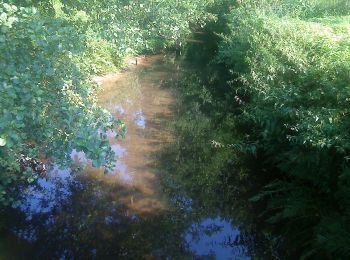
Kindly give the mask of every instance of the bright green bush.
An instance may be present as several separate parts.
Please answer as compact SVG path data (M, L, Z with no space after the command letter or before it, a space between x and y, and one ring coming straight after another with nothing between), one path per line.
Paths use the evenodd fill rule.
M130 55L146 52L155 52L167 48L179 47L190 33L190 25L196 23L203 24L205 20L208 16L205 10L208 5L211 1L190 1L186 0L172 1L163 1L157 0L149 1L145 0L139 1L118 1L114 0L90 1L74 1L62 0L63 9L68 15L73 17L75 12L79 11L83 11L88 15L90 25L94 32L100 37L114 44L115 49L117 56Z
M21 181L30 182L34 181L35 177L29 168L25 171L21 170L18 161L22 155L38 158L44 156L52 158L63 164L70 161L70 154L73 149L84 151L96 166L103 165L111 168L115 156L109 145L107 137L104 133L109 129L117 129L120 124L106 111L97 106L95 94L96 86L87 79L88 74L83 74L73 62L73 56L79 54L84 51L84 39L69 22L63 19L42 17L32 8L24 8L0 2L0 93L0 155L1 160L0 189L0 204L13 204L15 197L15 188Z
M99 75L104 74L109 72L113 72L117 71L117 67L120 67L122 64L122 60L114 56L114 49L112 44L104 39L96 38L92 36L88 36L86 40L86 48L84 52L78 56L76 62L80 67L84 72L85 70L88 74L95 75Z
M252 0L247 0L245 1L237 1L241 7L240 9L245 11L250 10L255 10L268 15L276 15L280 17L286 16L291 17L307 18L318 17L330 16L335 15L350 15L350 5L349 1L345 0L258 0L260 1Z

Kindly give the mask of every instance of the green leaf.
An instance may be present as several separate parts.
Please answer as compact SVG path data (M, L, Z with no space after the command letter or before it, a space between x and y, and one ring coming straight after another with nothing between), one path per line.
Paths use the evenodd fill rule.
M0 138L0 147L2 147L6 145L6 139L2 138Z

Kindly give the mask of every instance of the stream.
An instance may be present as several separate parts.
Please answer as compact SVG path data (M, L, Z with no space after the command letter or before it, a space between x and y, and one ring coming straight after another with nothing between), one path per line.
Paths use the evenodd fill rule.
M251 259L250 246L239 240L241 230L235 225L235 221L223 215L215 208L211 212L200 210L193 203L193 198L167 191L163 186L165 172L162 167L164 163L160 155L164 146L176 142L176 136L171 126L176 120L177 107L175 89L168 86L177 81L179 74L178 66L171 57L166 59L161 54L141 59L124 72L96 79L102 86L99 96L99 103L127 125L126 138L115 141L115 133L109 132L110 142L118 158L114 170L105 175L102 169L92 168L82 152L73 152L71 156L79 167L63 169L51 164L46 178L39 178L37 185L32 185L23 191L23 199L16 209L6 212L10 229L0 235L0 259L193 259ZM164 164L179 163L174 161L169 161Z

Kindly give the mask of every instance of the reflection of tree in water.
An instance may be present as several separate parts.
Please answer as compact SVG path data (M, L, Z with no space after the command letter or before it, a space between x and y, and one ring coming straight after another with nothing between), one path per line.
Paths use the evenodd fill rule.
M29 255L42 258L59 258L63 256L67 258L87 258L96 257L100 258L111 257L122 257L134 259L141 259L147 257L158 257L169 256L178 257L186 255L181 236L186 227L186 222L190 220L183 217L181 213L174 210L161 212L154 214L147 214L140 216L130 211L112 195L114 189L122 189L126 187L110 186L100 183L94 183L89 181L78 187L71 199L63 205L61 210L35 215L31 220L25 220L26 217L18 213L12 230L19 230L23 233L31 233L35 234L28 248Z
M137 214L125 205L120 197L130 192L125 186L112 185L97 178L91 178L86 177L69 182L65 188L71 192L71 198L63 200L58 196L57 204L49 211L45 211L39 214L33 214L28 220L28 214L18 211L8 213L12 223L8 223L20 237L29 241L25 250L22 244L20 249L22 257L49 258L58 259L64 257L68 259L76 258L81 259L91 258L160 259L167 257L178 259L197 255L196 258L200 259L204 257L217 256L221 251L239 256L245 256L250 249L248 246L251 242L250 234L240 233L230 227L230 222L217 217L220 212L217 208L198 207L195 199L190 199L180 192L171 197L171 191L169 195L173 208L166 210ZM53 196L42 198L43 205L52 203ZM203 250L202 244L208 249Z
M160 154L162 166L167 171L163 175L163 181L166 191L171 197L178 196L192 198L192 214L197 216L198 220L215 219L221 216L238 228L231 230L230 233L220 239L223 247L231 247L236 257L256 257L266 259L279 259L280 239L271 236L266 225L257 217L256 210L249 201L254 193L255 180L249 180L239 171L241 167L234 160L232 151L228 149L217 149L211 145L210 140L223 140L227 143L233 143L235 140L227 140L224 132L216 131L211 127L213 123L194 106L190 109L187 105L179 104L185 108L180 109L179 117L173 126L177 136L176 142L165 147ZM191 226L193 238L203 238L203 232L215 233L217 226L202 227L200 221ZM184 100L185 102L196 103L192 101ZM189 108L188 112L181 111ZM234 185L240 182L241 186Z

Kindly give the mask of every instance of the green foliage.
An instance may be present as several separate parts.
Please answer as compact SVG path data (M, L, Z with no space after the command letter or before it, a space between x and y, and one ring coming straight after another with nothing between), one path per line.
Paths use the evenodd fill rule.
M288 16L289 17L301 17L303 18L320 17L336 15L349 15L350 9L350 5L349 1L345 0L258 0L260 1L252 0L248 0L244 1L238 1L240 6L240 11L257 11L266 15L276 15L280 17Z
M114 50L113 45L109 42L101 38L97 38L91 33L87 35L86 42L86 48L83 53L76 57L76 63L79 65L80 69L91 75L100 75L104 74L108 72L116 72L117 68L122 66L122 62L113 57L114 55Z
M128 55L132 55L143 52L156 52L165 48L179 47L190 32L190 24L195 23L203 24L207 16L205 10L206 6L212 1L202 1L198 0L194 1L183 0L175 1L164 1L157 0L149 1L145 0L139 1L118 1L112 0L92 1L74 1L62 0L65 12L70 16L74 18L74 13L83 11L89 18L89 25L98 36L111 42L114 46L117 57Z
M206 95L211 97L211 105L202 105L200 111L208 114L211 121L219 128L227 122L232 122L226 131L241 140L234 143L224 143L224 147L232 147L232 158L249 164L238 163L239 170L228 170L226 174L231 183L227 186L246 186L247 193L241 191L238 195L247 194L255 187L255 196L250 200L267 205L261 215L276 226L281 225L287 246L289 242L296 250L289 249L287 255L296 257L291 253L306 257L349 258L350 206L348 182L350 142L348 131L349 126L348 105L350 89L350 41L349 2L313 0L307 1L267 0L265 1L237 1L237 7L228 15L221 17L222 21L226 21L229 30L221 30L215 26L205 27L203 32L213 34L222 33L221 39L215 39L216 45L211 48L208 59L198 59L205 62L199 74L204 80L195 90L195 98L200 98L202 89L207 90ZM194 42L189 49L197 50L196 56L205 56L207 49ZM245 174L244 178L230 178L235 171ZM246 181L247 177L251 182L259 181L261 186L253 187ZM232 192L232 201L237 193ZM206 37L200 39L206 44ZM194 52L188 52L189 58ZM216 177L222 178L222 174Z
M349 17L331 17L310 19L309 10L301 15L307 19L280 17L280 13L275 14L254 9L249 10L242 8L232 13L231 32L222 44L219 60L234 68L242 85L239 90L250 94L243 108L243 119L255 126L250 132L250 141L259 143L258 149L265 153L271 168L276 166L280 174L277 181L271 174L271 183L267 185L262 193L268 202L268 207L271 211L270 221L274 222L287 221L286 233L303 248L306 255L320 255L349 256L349 250L344 240L335 247L330 241L335 234L341 234L342 230L335 223L342 221L345 228L349 223L344 219L350 219L349 202L344 187L347 180L340 177L347 171L349 166L347 158L350 146L347 130L349 126L348 114L350 57L350 30ZM321 232L325 229L333 229L329 233ZM330 212L339 213L331 217ZM327 226L323 226L327 218Z
M19 7L1 2L0 7L1 16L0 21L1 32L0 37L0 93L0 124L1 148L0 203L5 205L14 203L15 183L34 181L35 175L28 169L24 171L20 169L18 161L22 154L36 158L44 156L52 158L63 164L70 161L70 154L73 149L85 152L88 158L92 159L98 165L103 165L108 168L112 166L114 155L108 143L107 137L99 132L103 133L109 129L116 129L119 124L108 112L97 106L95 94L96 86L87 79L87 75L82 73L73 62L73 56L78 55L84 50L84 40L72 24L63 19L48 19L37 14L36 9Z
M261 224L257 227L254 221L257 213L252 211L248 201L260 186L258 178L252 178L242 166L243 161L241 157L242 151L247 148L241 141L238 134L232 131L235 127L236 121L225 100L219 99L209 82L218 82L215 73L208 80L205 72L202 76L203 71L201 66L194 68L192 64L181 73L182 78L177 87L178 117L170 129L176 133L176 142L164 146L161 155L162 168L166 172L162 174L165 190L175 196L189 197L193 199L193 207L198 207L203 212L221 212L216 213L234 220L235 225L239 225L243 242L245 236L249 237L249 252L252 256L263 259L274 259L279 240L265 231Z
M168 164L167 167L173 167L167 171L172 174L174 179L186 179L187 188L193 192L198 197L199 193L201 198L210 196L210 194L215 194L222 193L218 190L223 183L220 175L225 168L227 160L229 160L231 153L225 149L217 149L213 143L215 138L218 143L226 138L220 131L215 131L209 118L199 111L199 104L194 101L188 103L194 106L191 108L187 105L183 106L182 114L175 126L175 131L178 137L176 144L167 151L175 153L165 160L176 160L177 164Z
M117 130L118 135L123 133L124 125L112 117L110 113L97 106L95 93L98 87L89 80L90 76L114 71L121 66L125 57L141 53L159 51L165 48L179 48L189 33L191 24L195 23L202 24L207 17L205 9L210 1L128 1L106 0L73 1L57 0L48 1L36 0L9 0L0 2L0 154L0 205L10 205L15 203L16 190L21 184L35 181L35 175L28 169L21 169L18 161L22 154L34 158L48 157L63 165L70 162L70 154L73 149L84 151L87 157L92 160L94 166L112 167L114 156L105 133L110 129Z

